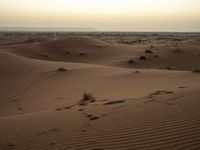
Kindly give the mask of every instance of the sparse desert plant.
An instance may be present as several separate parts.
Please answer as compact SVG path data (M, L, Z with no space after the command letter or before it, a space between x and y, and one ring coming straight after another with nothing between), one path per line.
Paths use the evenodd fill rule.
M61 111L63 109L61 108L57 108L56 111Z
M91 93L84 93L83 96L82 100L85 101L90 100L95 101L94 95L93 97Z
M65 54L69 55L71 53L69 51L65 51Z
M63 72L67 71L67 69L60 67L62 68L58 68L57 71L59 72Z
M172 70L172 67L166 66L165 67L161 67L158 69L167 70Z
M165 69L170 70L172 70L172 67L166 66Z
M139 73L141 72L137 70L133 73Z
M132 59L131 59L127 62L130 64L132 64L137 63Z
M181 50L177 48L178 49L176 49L172 52L180 53L181 51Z
M196 73L200 73L200 69L195 69L191 72Z
M156 46L151 45L150 48L154 48Z
M81 100L79 101L79 105L88 105L86 104L90 103L96 102L96 100L94 96L90 93L84 93Z
M81 56L83 56L87 54L82 52L78 54Z
M142 60L146 60L146 57L144 56L140 56L139 59Z
M145 50L145 53L152 54L154 52L150 50Z
M49 56L45 54L40 54L41 57L45 58L49 58Z
M154 55L155 58L159 58L159 56L158 55Z

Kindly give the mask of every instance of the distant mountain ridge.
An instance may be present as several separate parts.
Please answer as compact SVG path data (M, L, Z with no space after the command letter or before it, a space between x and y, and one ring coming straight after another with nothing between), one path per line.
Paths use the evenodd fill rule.
M78 28L74 27L59 27L61 28L57 27L53 28L47 27L48 28L43 27L41 28L37 27L39 28L35 27L0 27L0 31L20 31L24 32L22 31L27 32L25 31L29 32L27 31L34 32L52 32L50 31L55 32L93 32L98 31L97 29L93 28L80 28L76 27Z

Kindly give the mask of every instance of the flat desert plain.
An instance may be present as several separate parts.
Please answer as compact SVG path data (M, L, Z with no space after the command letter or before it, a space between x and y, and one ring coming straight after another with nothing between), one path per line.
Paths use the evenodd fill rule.
M0 149L3 150L187 150L200 150L200 34L155 33L60 33L0 33Z

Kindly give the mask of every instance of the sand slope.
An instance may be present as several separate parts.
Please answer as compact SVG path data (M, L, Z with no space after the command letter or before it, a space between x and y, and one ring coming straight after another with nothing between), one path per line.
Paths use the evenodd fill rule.
M89 149L93 150L122 149L145 149L149 150L162 149L200 149L200 114L199 110L200 104L199 100L200 78L198 71L194 72L191 70L198 69L200 65L199 48L200 42L194 37L182 37L181 42L173 44L170 38L166 38L161 40L156 37L142 37L148 41L132 44L128 43L116 43L118 36L103 36L107 39L102 41L102 37L95 38L91 36L70 36L57 38L44 37L40 38L26 35L28 36L22 36L15 41L15 37L8 42L6 37L1 37L0 54L0 144L0 149L5 150L15 149L18 150L70 150ZM136 40L134 36L129 41ZM84 99L83 93L87 93Z

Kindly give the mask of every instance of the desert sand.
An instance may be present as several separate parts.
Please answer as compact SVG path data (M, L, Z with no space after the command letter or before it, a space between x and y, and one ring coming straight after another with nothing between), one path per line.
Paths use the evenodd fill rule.
M25 33L21 34L13 33L0 33L0 149L3 150L159 150L173 150L191 149L196 150L200 149L200 39L200 35L196 34L147 34L109 33L45 34L41 33L35 34Z

